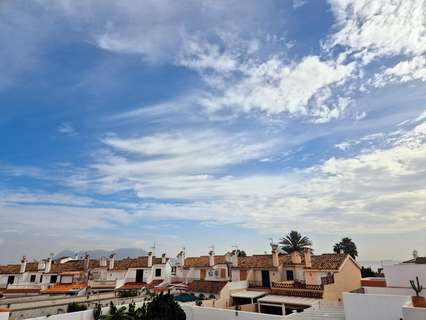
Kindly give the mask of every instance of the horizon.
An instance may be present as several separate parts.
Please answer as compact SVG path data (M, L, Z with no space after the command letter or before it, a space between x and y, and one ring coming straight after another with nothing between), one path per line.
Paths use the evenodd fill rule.
M268 243L295 229L311 239L316 252L332 252L334 244L347 236L358 246L358 261L397 260L409 259L413 250L426 257L426 20L424 0L374 1L363 0L173 1L51 0L7 0L0 3L0 142L0 263L18 261L23 255L40 258L66 249L150 248L154 242L157 249L173 256L183 247L199 256L213 246L222 253L236 246L248 252L269 252Z

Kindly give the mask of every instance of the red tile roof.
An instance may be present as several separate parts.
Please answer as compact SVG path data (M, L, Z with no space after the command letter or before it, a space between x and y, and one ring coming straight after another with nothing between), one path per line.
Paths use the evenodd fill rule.
M209 256L202 256L198 257L189 257L185 258L184 266L185 268L196 267L209 267ZM226 259L224 255L216 255L214 258L215 264L224 264L226 263Z
M52 294L52 293L57 294L68 293L76 291L79 291L87 287L87 284L83 283L76 283L74 284L58 284L52 287L42 291L41 293L45 293Z
M4 293L9 294L27 293L40 293L41 289L31 288L15 288L17 289L11 288L9 288L5 290Z
M0 265L0 274L18 274L20 270L20 265L18 264L14 265Z
M128 258L120 260L116 260L114 264L114 270L126 270L130 268L148 268L148 257L144 257L132 258ZM160 257L153 257L153 265L160 264L162 264L162 258Z
M136 289L140 289L145 288L145 287L150 289L155 287L163 282L163 280L153 280L148 284L144 282L139 283L135 282L128 282L119 288L121 290Z
M216 281L198 280L194 280L194 281L188 284L188 291L192 292L211 293L218 294L223 288L227 283L227 281Z

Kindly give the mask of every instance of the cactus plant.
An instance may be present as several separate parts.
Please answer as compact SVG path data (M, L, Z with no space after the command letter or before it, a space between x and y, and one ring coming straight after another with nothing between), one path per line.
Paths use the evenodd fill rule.
M416 293L416 296L419 297L419 293L423 290L423 286L421 285L420 285L418 277L416 275L416 282L415 284L414 280L410 280L410 282L411 286Z

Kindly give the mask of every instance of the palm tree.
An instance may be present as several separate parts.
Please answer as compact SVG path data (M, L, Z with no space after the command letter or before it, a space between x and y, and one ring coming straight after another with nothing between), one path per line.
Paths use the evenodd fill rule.
M284 251L289 254L296 251L299 252L303 252L304 247L307 247L312 245L312 243L308 237L307 236L303 236L297 231L293 230L285 236L281 238L281 239L279 243Z
M350 238L346 237L344 237L340 242L335 244L333 250L335 251L334 252L338 253L342 252L349 255L355 260L358 255L358 253L357 248L354 242Z

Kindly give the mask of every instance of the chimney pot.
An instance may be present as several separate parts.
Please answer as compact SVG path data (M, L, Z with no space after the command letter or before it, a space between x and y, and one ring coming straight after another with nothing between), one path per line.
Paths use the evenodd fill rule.
M20 271L20 273L25 273L26 269L26 267L27 261L26 256L23 256L21 260Z
M212 249L209 253L209 266L211 267L215 265L215 254L213 250Z
M111 254L109 260L109 264L108 269L110 270L114 269L115 259L115 254Z
M148 254L148 267L152 267L153 263L153 254L154 253L150 252Z
M272 259L273 265L274 267L278 267L279 265L278 247L278 245L271 242L271 247Z
M305 267L307 268L311 268L312 266L312 259L311 261L312 252L311 248L307 247L304 248L304 253Z

